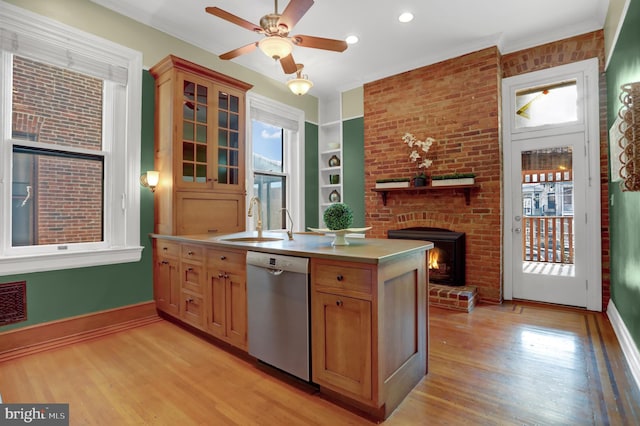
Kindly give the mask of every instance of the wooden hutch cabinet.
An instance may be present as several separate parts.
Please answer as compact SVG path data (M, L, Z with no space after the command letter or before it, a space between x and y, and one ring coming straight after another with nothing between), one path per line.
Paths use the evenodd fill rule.
M160 173L160 179L155 198L156 233L172 235L197 234L213 232L239 232L244 230L245 218L245 93L253 86L193 63L170 55L151 68L150 72L156 81L155 102L155 167Z

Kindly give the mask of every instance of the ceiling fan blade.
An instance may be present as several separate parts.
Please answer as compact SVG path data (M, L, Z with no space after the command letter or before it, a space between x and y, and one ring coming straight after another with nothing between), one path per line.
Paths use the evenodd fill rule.
M240 26L254 32L262 33L263 29L259 26L252 23L244 19L232 14L217 7L205 7L206 12L225 20L232 23Z
M254 42L236 49L230 51L219 56L220 59L225 60L229 60L252 51L255 50L258 44L257 42Z
M290 38L295 45L304 47L328 50L334 51L341 52L347 49L347 45L346 41L304 35L297 35Z
M315 2L312 0L291 0L283 12L278 22L287 26L290 31L295 25L309 9Z
M285 74L289 74L296 73L297 71L297 66L294 59L293 60L292 54L289 54L289 55L285 57L280 59L280 62L282 67Z

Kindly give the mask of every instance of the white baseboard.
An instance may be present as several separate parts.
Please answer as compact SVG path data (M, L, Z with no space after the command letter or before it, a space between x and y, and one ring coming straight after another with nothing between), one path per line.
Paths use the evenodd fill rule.
M607 314L620 344L637 386L640 390L640 352L618 312L612 299L608 301Z

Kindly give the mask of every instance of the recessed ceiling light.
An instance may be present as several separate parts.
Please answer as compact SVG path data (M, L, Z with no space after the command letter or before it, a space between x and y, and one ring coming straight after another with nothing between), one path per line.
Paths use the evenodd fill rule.
M358 42L359 40L359 38L355 35L349 35L345 40L347 44L354 44Z
M398 18L399 21L403 23L407 23L413 20L414 16L412 13L408 12L403 12Z

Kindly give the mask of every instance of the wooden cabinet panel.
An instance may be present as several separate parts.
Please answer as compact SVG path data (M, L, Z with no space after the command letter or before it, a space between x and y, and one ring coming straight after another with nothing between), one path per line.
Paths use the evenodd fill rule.
M240 251L209 249L206 254L207 258L207 303L206 328L211 334L245 351L247 347L247 309L245 252Z
M181 282L179 268L180 243L164 240L154 240L154 266L153 270L154 278L154 298L157 309L175 316L179 316L180 296Z
M178 260L166 257L157 256L154 265L154 297L157 309L175 316L179 316L180 292L180 282L179 265Z
M176 230L179 235L186 235L216 233L232 233L245 231L245 198L244 193L240 194L193 192L179 191L176 198Z
M156 244L157 254L164 257L178 258L180 255L180 245L179 243L166 240L155 240Z
M372 271L368 268L349 266L342 264L333 264L326 262L317 263L318 267L312 271L314 277L315 289L330 292L338 292L342 294L347 294L351 293L355 294L359 293L367 296L371 294L372 284Z
M223 273L216 270L209 270L207 277L207 306L208 310L207 315L207 331L219 338L224 339L226 335L226 325L227 321L226 314L226 299L225 295L226 281Z
M202 296L193 294L187 291L181 291L181 309L180 318L189 323L197 328L202 329L204 325L204 314L205 310Z
M207 264L209 268L214 267L223 270L244 270L246 263L246 252L242 251L231 251L227 250L211 249L207 253Z
M182 287L183 290L188 290L193 293L200 295L204 294L203 293L203 280L204 278L202 265L182 260L181 263Z
M182 259L187 260L193 262L197 262L201 263L204 258L204 247L198 245L190 244L181 244L181 255Z
M160 171L160 182L156 190L155 203L156 233L186 235L213 232L238 232L244 230L245 163L245 93L253 86L194 63L169 55L149 70L156 80L155 167Z
M313 381L343 393L351 394L355 398L368 400L372 399L372 373L371 356L372 352L371 339L372 328L371 319L371 302L348 297L319 292L313 292L312 316L313 336Z
M238 347L246 348L247 344L247 303L246 280L245 274L229 274L227 281L227 302L226 306L227 310L227 336L230 342Z

